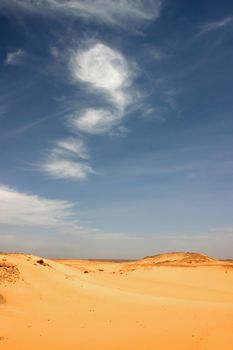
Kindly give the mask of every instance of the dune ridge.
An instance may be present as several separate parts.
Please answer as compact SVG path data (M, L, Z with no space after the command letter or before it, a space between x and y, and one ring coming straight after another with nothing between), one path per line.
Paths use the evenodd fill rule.
M4 350L33 349L57 350L78 348L83 350L92 349L121 349L125 350L154 349L169 349L174 348L185 349L218 350L216 349L232 350L233 338L232 326L233 322L233 265L231 261L220 261L199 253L185 252L177 252L152 256L133 262L117 262L85 260L70 260L62 259L50 260L31 255L17 254L0 254L0 348Z
M152 256L148 256L143 258L143 261L145 261L153 259L155 261L166 263L167 261L169 262L182 263L180 262L189 263L195 263L202 264L208 262L216 262L217 260L204 254L195 252L172 252L170 253L160 254Z

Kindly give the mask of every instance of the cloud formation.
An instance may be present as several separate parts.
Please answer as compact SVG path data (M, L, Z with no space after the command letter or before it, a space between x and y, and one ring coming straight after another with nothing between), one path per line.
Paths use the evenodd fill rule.
M82 159L86 160L90 158L88 151L82 140L79 140L71 137L69 138L63 139L57 142L56 145L57 149L57 153L61 153L70 152Z
M48 159L40 166L41 170L47 173L51 176L57 179L62 179L69 178L77 180L81 180L85 179L90 174L95 172L92 168L87 162L89 155L84 143L80 140L72 138L66 138L58 141L50 152Z
M19 63L20 59L24 55L24 51L20 49L17 49L17 50L9 52L8 52L5 60L5 64L8 65L13 65Z
M79 180L86 179L87 175L91 173L94 173L94 171L89 164L84 164L80 162L59 158L61 157L53 157L55 158L50 160L52 161L46 163L42 166L42 170L48 173L52 176L57 179L63 179L68 178L77 179Z
M23 193L13 189L6 186L0 185L0 199L1 197L0 206L0 224L21 225L41 226L45 226L54 227L62 225L65 221L69 219L72 214L71 209L73 206L73 204L67 201L52 200L34 195Z
M100 240L105 239L122 239L125 235L122 233L106 232L108 233L102 232L98 229L94 228L84 227L80 225L77 219L77 214L74 209L74 203L69 201L49 199L48 198L22 192L12 188L0 184L0 225L7 225L16 227L21 233L23 226L23 231L34 230L41 228L45 229L45 227L61 234L86 238L92 238ZM14 241L18 239L19 234L14 234L12 237ZM11 239L11 235L7 234L5 235ZM0 233L0 240L3 240Z
M75 84L84 84L86 91L90 94L96 94L101 98L99 102L103 103L104 107L87 107L66 117L65 122L69 130L74 133L82 133L92 135L103 135L101 134L117 135L125 133L125 129L121 124L126 114L127 107L131 105L133 100L134 90L132 83L134 72L127 60L119 51L115 50L101 42L93 42L84 48L73 51L70 60L70 70L72 78ZM70 137L69 138L57 141L52 149L48 158L40 167L44 172L57 179L74 179L79 180L86 179L89 174L97 174L88 162L90 158L83 140Z
M217 21L213 21L206 24L201 27L199 34L202 35L214 30L220 29L227 26L228 25L233 22L233 17L231 16Z
M111 113L110 111L102 109L96 109L92 108L94 109L87 109L81 116L77 115L75 115L71 116L68 120L68 124L69 124L74 128L79 130L80 131L91 134L103 134L111 132L112 128L117 124L121 118Z
M113 133L113 129L117 127L121 122L125 114L127 107L133 102L134 90L132 86L134 71L132 67L123 55L119 51L115 50L101 42L96 42L90 46L73 53L70 64L72 77L77 83L83 82L90 92L100 95L105 102L110 103L109 107L101 108L88 108L81 113L77 112L68 119L68 124L70 124L79 131L91 134L96 134Z
M7 9L19 10L36 13L47 16L55 16L58 14L62 16L67 16L80 17L87 21L91 21L104 23L108 25L122 27L127 27L138 22L147 22L158 18L160 13L162 2L161 0L121 0L117 1L113 0L45 0L41 1L35 0L1 0L0 4L0 8Z
M129 97L125 90L131 83L131 77L132 73L126 60L121 53L100 42L96 42L93 46L83 50L78 50L74 55L71 60L72 74L74 79L84 82L97 91L106 95L119 111L123 111L129 102Z

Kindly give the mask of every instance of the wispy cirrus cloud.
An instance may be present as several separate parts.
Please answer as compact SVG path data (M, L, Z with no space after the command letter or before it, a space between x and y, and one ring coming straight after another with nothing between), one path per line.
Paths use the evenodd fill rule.
M70 152L82 159L87 160L90 158L88 151L82 140L76 139L72 137L68 137L70 138L63 139L57 142L56 145L57 152L59 153L59 152L64 154L66 152Z
M50 162L47 162L41 166L42 170L57 179L71 179L82 180L86 179L88 175L92 173L92 174L95 173L91 166L89 164L85 164L75 161L58 157L55 155L55 157L53 153L51 157L50 155Z
M229 17L227 17L220 20L214 21L212 21L201 26L199 31L199 35L203 35L209 32L223 28L227 26L233 22L233 17L231 16Z
M6 56L5 62L3 62L7 65L14 65L19 63L21 58L25 55L24 51L21 49L16 49L18 50L8 52Z
M31 12L46 16L57 16L58 14L61 16L70 16L82 18L87 21L101 22L111 26L123 27L128 27L139 22L144 23L158 18L160 14L162 4L162 0L121 0L117 1L111 0L46 0L42 1L34 0L2 0L0 3L0 8L10 10Z
M102 232L97 228L82 227L77 219L77 214L74 203L69 201L51 199L33 194L21 192L16 189L0 184L0 225L14 227L18 228L19 231L26 230L36 230L40 228L47 229L61 234L86 238L93 238L98 240L107 239L119 239L124 237L124 233L108 233ZM14 240L17 239L15 234L12 236L7 234L4 236ZM0 239L2 242L2 238L0 234Z
M46 160L40 165L40 169L54 178L59 179L69 179L82 180L86 179L89 174L94 174L95 172L87 161L89 159L89 155L85 145L82 140L71 138L66 138L68 139L63 139L56 142L53 148L50 152Z
M65 178L72 179L81 180L86 179L89 174L91 173L95 173L95 172L89 164L84 164L80 162L67 159L68 158L62 158L53 153L52 153L47 161L41 167L41 169L45 172L46 172L51 176L57 179L67 179Z
M6 186L0 185L0 223L14 225L14 224L21 225L35 225L52 227L61 225L65 221L69 219L72 214L71 209L73 206L73 204L67 201L52 200L38 196L21 192L14 189Z

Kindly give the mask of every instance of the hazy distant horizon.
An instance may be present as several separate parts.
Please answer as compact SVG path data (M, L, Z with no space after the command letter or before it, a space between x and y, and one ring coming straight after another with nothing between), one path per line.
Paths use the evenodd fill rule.
M92 261L121 262L126 262L135 261L154 256L173 253L193 253L202 254L208 256L217 260L233 260L231 257L221 256L217 256L209 255L203 252L191 251L187 251L183 250L179 251L169 251L155 252L155 253L151 255L135 256L130 258L126 256L124 257L109 257L107 258L102 256L96 257L91 257L80 255L81 256L75 255L62 255L61 251L58 255L47 255L43 254L43 251L36 253L38 252L24 251L18 250L10 251L0 251L0 254L12 254L33 255L40 256L43 258L50 260L88 260Z

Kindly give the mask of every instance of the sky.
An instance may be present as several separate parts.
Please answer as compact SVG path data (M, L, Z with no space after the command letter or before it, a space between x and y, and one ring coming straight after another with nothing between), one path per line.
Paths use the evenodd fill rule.
M171 251L196 251L220 258L232 258L233 234L233 70L233 3L229 0L217 1L185 0L0 0L0 251L25 252L49 257L78 258L136 258Z

